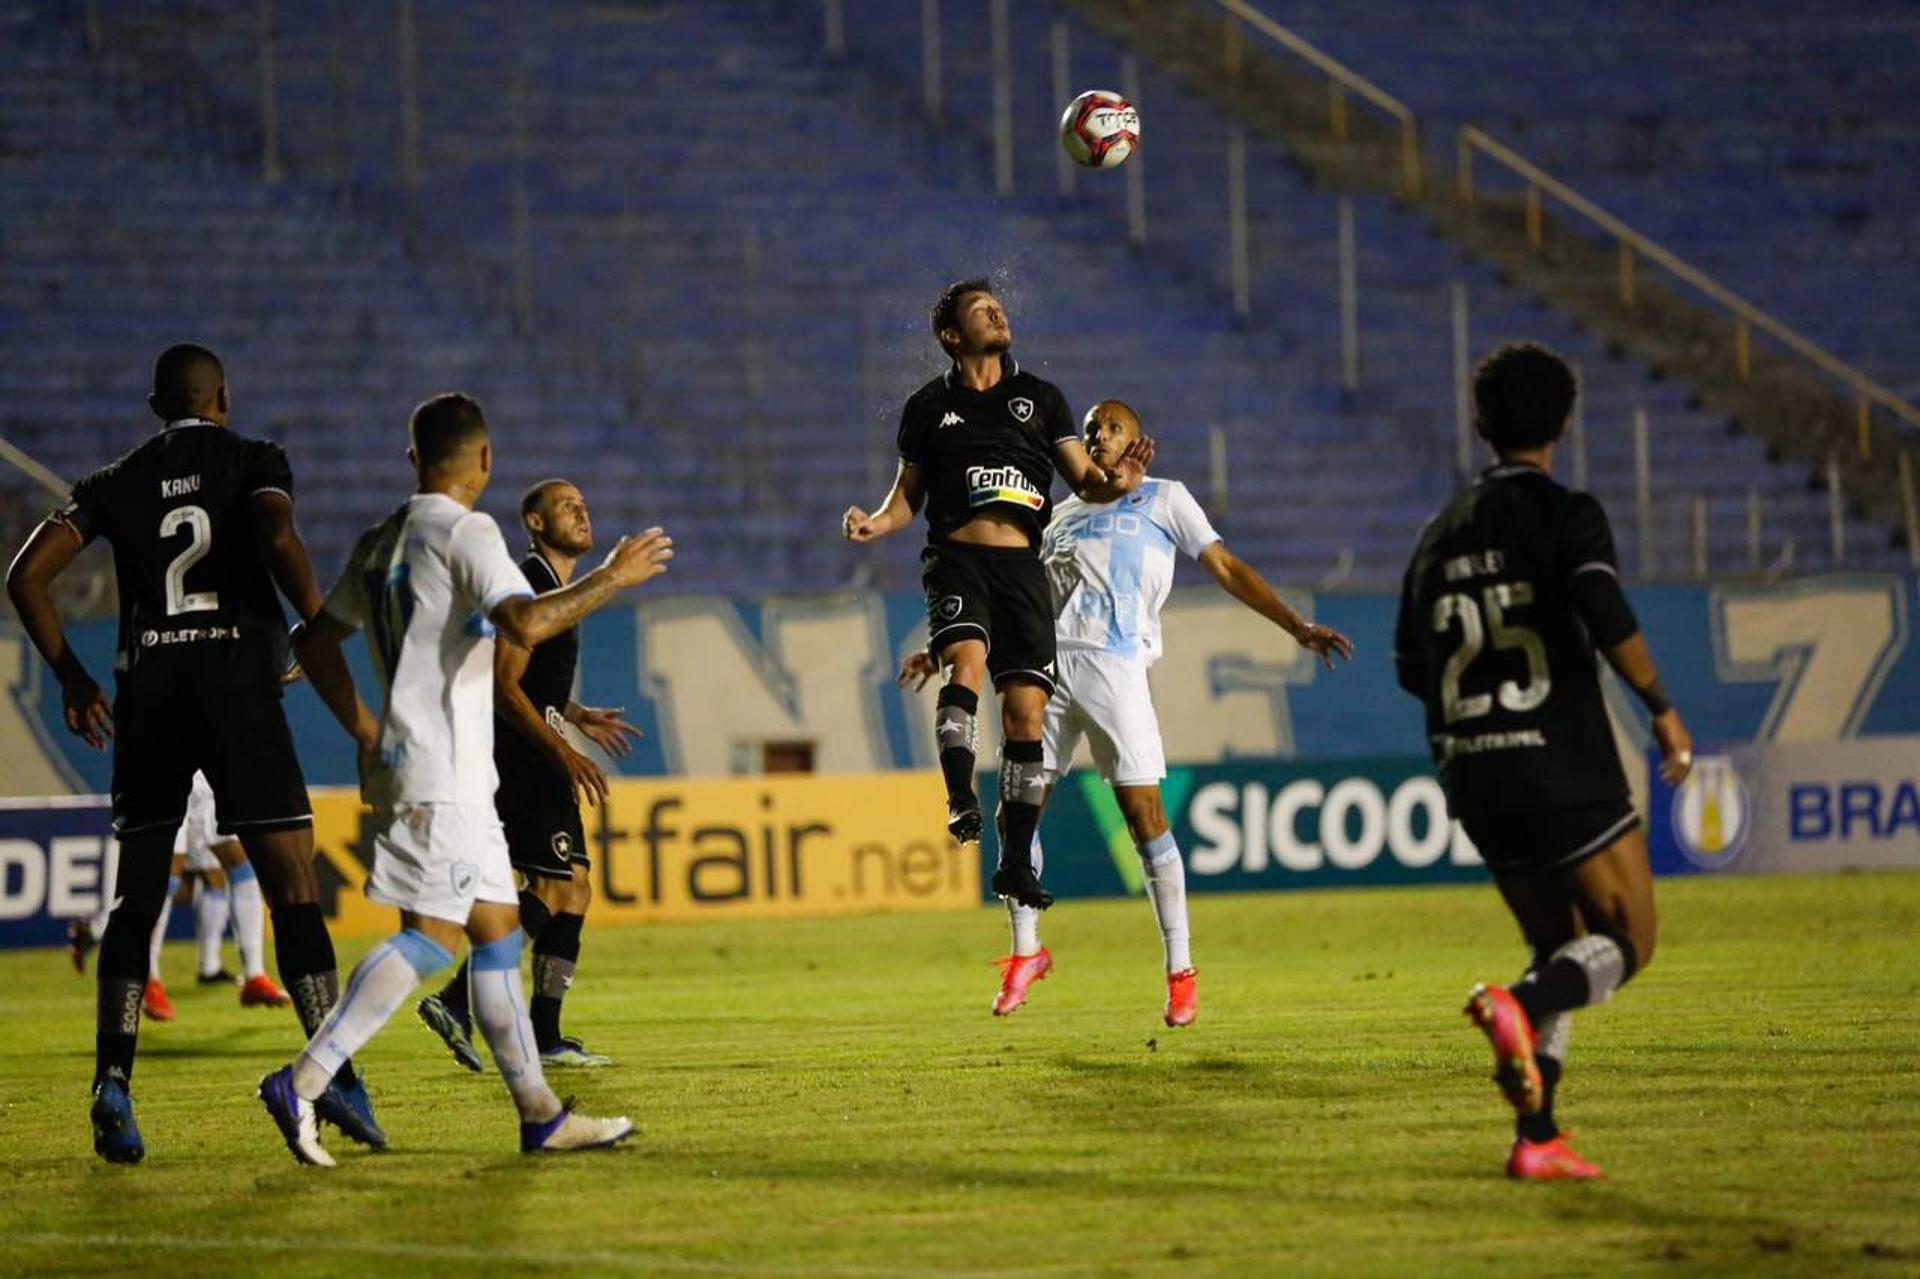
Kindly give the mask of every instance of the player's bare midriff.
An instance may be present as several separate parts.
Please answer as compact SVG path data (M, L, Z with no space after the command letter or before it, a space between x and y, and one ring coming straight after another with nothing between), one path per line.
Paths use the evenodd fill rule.
M982 546L1019 548L1033 546L1033 540L1025 524L1013 515L983 510L947 536L950 541Z

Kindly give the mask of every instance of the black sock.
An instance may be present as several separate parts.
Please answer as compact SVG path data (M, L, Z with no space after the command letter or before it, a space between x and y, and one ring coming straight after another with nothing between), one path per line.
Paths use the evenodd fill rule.
M1553 1106L1556 1087L1562 1073L1562 1063L1554 1057L1539 1054L1536 1058L1542 1081L1542 1108L1534 1114L1520 1116L1515 1129L1519 1137L1532 1142L1550 1141L1560 1133L1553 1112Z
M1001 811L1002 833L998 862L1000 867L1031 866L1031 849L1041 812L1040 803L1045 787L1043 772L1044 756L1041 741L1010 741L1003 742L1001 774Z
M943 687L938 694L935 725L940 767L947 787L950 807L974 799L974 776L976 764L978 694L962 685L953 683Z
M533 954L532 967L533 994L529 1006L529 1015L537 1045L542 1052L550 1051L561 1040L560 1019L562 1002L573 978L580 951L580 938L584 917L567 911L553 915L541 932Z
M453 976L437 995L440 1001L462 1024L471 1035L471 1017L469 1001L469 970L468 961L463 959Z
M555 916L543 900L531 891L523 890L519 894L519 908L522 932L530 942L537 943L548 924Z
M110 1074L118 1074L123 1084L129 1082L135 1058L143 992L149 976L151 936L158 919L157 909L142 910L125 901L111 913L100 951L97 970L98 992L96 1036L96 1067L92 1087L97 1087Z
M1638 964L1631 941L1622 933L1597 932L1569 941L1536 966L1527 979L1510 988L1513 995L1535 1027L1551 1015L1601 1002L1633 976Z
M275 941L277 965L282 983L292 996L304 1033L311 1038L339 998L339 982L335 952L318 903L269 904ZM351 1086L356 1078L351 1060L343 1064L335 1076L343 1085Z

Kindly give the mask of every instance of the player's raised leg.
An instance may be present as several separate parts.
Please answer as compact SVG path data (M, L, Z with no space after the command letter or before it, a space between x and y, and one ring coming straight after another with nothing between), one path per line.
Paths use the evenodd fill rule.
M992 879L993 892L1039 910L1051 906L1052 896L1043 888L1031 854L1047 787L1047 773L1042 742L1043 724L1050 684L1022 674L1007 678L1001 686L1003 733L1000 776L1000 819L1003 831L997 867Z
M1040 909L1010 897L1004 898L1012 936L1010 953L995 960L1001 971L1001 981L991 1007L994 1016L1006 1016L1024 1005L1031 985L1045 977L1053 968L1052 956L1041 941L1039 930ZM1031 843L1030 856L1033 875L1037 881L1044 871L1044 849L1037 833ZM1005 838L1003 825L1000 838Z
M935 639L949 638L944 647L936 649L949 678L938 694L935 717L937 755L948 797L948 832L960 843L977 842L983 830L983 819L973 780L977 765L978 728L977 721L981 691L985 685L988 649L984 639L950 637L970 633L965 624L936 634Z

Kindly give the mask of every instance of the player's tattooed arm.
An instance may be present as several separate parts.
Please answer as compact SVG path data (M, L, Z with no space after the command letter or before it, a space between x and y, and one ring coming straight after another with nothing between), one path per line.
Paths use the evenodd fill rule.
M494 653L494 699L496 711L512 730L540 749L566 774L576 802L583 793L590 804L597 805L605 799L608 785L606 776L595 762L574 749L564 736L547 722L521 686L532 652L509 641L496 642Z
M1130 444L1117 461L1110 473L1095 463L1080 440L1071 438L1057 440L1054 445L1057 467L1076 495L1088 502L1097 504L1113 501L1135 490L1144 479L1155 453L1155 442L1150 436L1141 435Z
M623 537L599 567L579 577L565 587L536 596L513 596L496 604L488 617L513 642L528 649L569 629L611 600L619 591L640 584L665 571L673 555L672 539L656 526L638 535Z
M1199 554L1200 563L1230 595L1292 636L1301 646L1317 656L1329 671L1335 668L1335 657L1351 661L1354 646L1350 639L1335 629L1306 621L1279 596L1256 569L1232 553L1222 541L1215 541Z
M278 588L291 604L302 621L310 621L320 610L323 598L314 574L308 551L295 523L292 499L279 490L262 490L250 498L256 528L261 540L263 559Z
M64 719L68 730L97 749L104 749L112 733L112 716L108 699L69 645L51 590L51 583L73 562L85 544L78 528L58 515L39 524L12 562L7 575L7 592L28 635L61 684Z
M1643 633L1637 630L1623 640L1602 650L1606 659L1620 677L1639 696L1651 715L1651 726L1662 755L1661 776L1670 784L1678 784L1690 773L1692 762L1692 744L1690 733L1665 692Z
M842 535L856 544L864 544L908 526L921 508L925 499L925 485L921 467L903 461L899 465L894 483L879 508L871 513L852 505L842 515Z

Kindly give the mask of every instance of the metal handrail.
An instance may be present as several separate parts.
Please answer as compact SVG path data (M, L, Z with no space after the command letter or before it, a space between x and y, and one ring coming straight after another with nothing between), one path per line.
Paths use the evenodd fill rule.
M70 494L72 487L56 473L7 439L0 437L0 461L11 465L57 498L64 501Z
M1330 79L1329 129L1338 142L1348 140L1346 92L1353 92L1396 121L1399 126L1403 193L1410 197L1421 195L1423 180L1423 162L1415 114L1409 106L1243 0L1214 0L1220 7L1322 72ZM1237 46L1229 43L1229 65L1237 64ZM1229 41L1237 41L1238 28L1228 25Z
M1872 408L1876 403L1909 424L1920 428L1920 408L1723 285L1474 126L1460 129L1457 162L1457 195L1469 207L1476 201L1472 158L1478 150L1527 181L1526 221L1529 244L1537 250L1543 245L1543 231L1538 194L1544 191L1619 242L1618 291L1622 302L1631 308L1635 300L1635 260L1644 256L1734 315L1736 371L1743 382L1751 375L1751 330L1759 329L1855 392L1857 411L1857 446L1862 460L1871 457L1870 430Z

